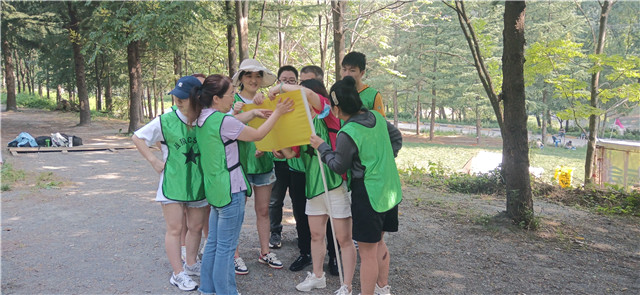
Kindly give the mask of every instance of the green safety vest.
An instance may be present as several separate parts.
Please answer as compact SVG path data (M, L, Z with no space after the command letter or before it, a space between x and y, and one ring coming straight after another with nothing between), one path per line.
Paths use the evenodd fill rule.
M202 151L208 151L201 155L201 159L204 182L204 189L208 203L215 207L223 207L227 205L231 202L231 183L230 172L235 169L242 169L241 163L228 163L227 160L225 147L237 140L230 140L224 143L220 132L222 121L225 117L230 115L216 111L208 117L202 125L196 127L196 136L198 145ZM242 171L244 181L247 187L246 195L250 196L252 192L250 185L243 170Z
M317 156L316 150L307 144L306 146L301 147L300 156L305 168L305 180L306 178L305 194L308 199L311 199L325 192L319 163ZM323 162L323 167L325 174L325 178L327 182L327 187L329 191L339 187L343 182L342 176L334 172L325 164ZM316 134L331 146L328 128L327 127L323 119L318 119L317 117L313 119Z
M293 171L304 173L305 171L305 166L301 158L299 157L295 158L287 159L287 163L290 169L295 170Z
M188 128L187 123L182 121L176 112L170 112L160 116L161 131L164 138L163 144L167 145L168 153L163 173L162 193L167 199L186 202L199 201L205 198L202 173L200 163L201 159L194 128Z
M339 132L343 132L350 136L358 148L358 155L364 168L364 183L372 206L375 211L380 213L388 211L401 202L402 198L402 193L400 180L391 145L385 120L377 111L371 111L377 119L374 128L369 128L355 122L349 122L344 125Z
M374 110L375 98L378 93L379 92L375 89L367 86L367 87L360 92L359 91L360 98L363 104L363 107L365 107L369 110Z
M272 153L266 152L262 157L258 158L255 157L256 147L254 142L249 142L239 141L240 157L240 161L245 169L247 174L261 174L269 172L273 169L273 158L270 154ZM239 101L244 102L239 94L235 94L234 103Z

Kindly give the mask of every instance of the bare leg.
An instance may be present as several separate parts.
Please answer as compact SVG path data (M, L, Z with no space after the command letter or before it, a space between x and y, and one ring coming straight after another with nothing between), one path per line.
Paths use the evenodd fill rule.
M186 218L187 212L185 206L181 206L183 207L183 216L182 227L180 235L180 240L181 246L186 246L186 234L188 229L187 228L187 222Z
M184 213L183 205L176 203L171 204L162 205L162 209L166 224L165 245L166 253L173 270L173 273L176 275L183 271L183 267L180 256L180 236L183 225L182 223L184 219L183 217Z
M377 256L378 268L378 274L377 283L379 287L383 287L388 285L388 281L390 262L390 254L386 245L384 241L384 232L382 232L381 240L378 244L378 252Z
M185 240L186 244L186 264L190 266L195 265L199 246L202 234L202 231L205 215L208 205L200 208L187 208L187 231Z
M356 260L356 250L352 238L352 218L347 218L333 219L334 231L337 240L340 246L340 250L344 277L344 284L348 286L350 291L355 270ZM333 243L332 237L327 237L329 243Z
M374 292L375 286L379 272L377 259L378 247L378 243L367 243L358 241L359 249L359 253L361 260L360 275L361 289L362 295L372 295Z
M209 221L209 216L211 209L212 208L208 205L204 207L206 208L205 216L203 218L202 238L203 240L204 238L205 242L208 237L209 225L208 219Z
M326 233L326 224L328 219L328 215L309 215L308 218L311 235L311 253L313 269L313 272L317 278L322 277L323 271L323 263L326 253L325 239Z
M270 252L268 244L270 231L269 210L270 195L272 189L272 185L266 185L264 186L254 186L255 197L255 202L256 222L261 252L262 255L267 254Z

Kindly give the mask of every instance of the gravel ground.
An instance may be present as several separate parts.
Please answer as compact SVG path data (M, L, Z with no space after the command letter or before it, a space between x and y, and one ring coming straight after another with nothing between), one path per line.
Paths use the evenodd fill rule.
M2 294L54 294L198 294L181 291L169 284L170 267L163 248L164 222L159 205L153 200L158 176L135 149L120 149L113 152L26 153L13 156L3 149L3 161L26 172L26 180L12 185L11 190L2 193ZM393 294L603 294L640 294L640 218L603 216L575 208L556 205L540 200L534 200L536 214L540 217L541 229L535 232L524 231L508 222L503 216L506 200L484 196L443 193L419 187L404 186L405 199L400 206L400 232L385 236L392 256L390 279ZM119 129L126 130L127 122L95 118L90 127L75 127L77 114L26 110L21 112L2 112L2 141L4 145L22 130L37 136L59 131L82 137L86 145L109 145L115 147L132 147L130 140L118 134ZM250 271L249 275L237 277L239 290L244 294L296 294L295 285L304 279L306 271L273 270L257 262L258 245L253 200L248 201L241 237L241 253ZM289 203L284 216L283 248L274 251L287 267L297 257L295 228ZM313 291L308 294L332 294L339 286L339 279L328 275L327 289ZM47 188L45 184L51 180L63 182L56 188ZM353 290L359 291L357 271Z

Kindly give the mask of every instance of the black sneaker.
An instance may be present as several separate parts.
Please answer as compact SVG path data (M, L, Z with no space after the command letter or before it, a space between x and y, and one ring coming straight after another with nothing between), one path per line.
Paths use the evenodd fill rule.
M308 254L301 254L291 265L289 268L292 271L299 271L303 269L305 267L312 264L311 256Z
M277 249L281 248L282 245L281 240L281 234L276 232L272 232L270 237L269 244L269 248L273 249Z
M338 276L339 275L339 271L337 261L338 260L334 257L330 257L328 263L329 273L334 276Z

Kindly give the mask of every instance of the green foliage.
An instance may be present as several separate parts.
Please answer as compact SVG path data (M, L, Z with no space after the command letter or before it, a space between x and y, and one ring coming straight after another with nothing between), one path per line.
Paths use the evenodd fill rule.
M586 208L602 214L619 215L627 215L640 216L640 192L637 188L627 191L622 186L606 184L604 188L589 187L570 189L564 189L558 186L551 186L534 181L532 187L536 195L554 201L570 206L578 206Z
M493 194L505 191L504 190L504 186L501 181L500 170L496 169L489 173L476 175L471 175L464 173L453 173L446 178L445 183L449 190L456 192L470 194Z
M17 106L23 108L30 108L41 109L54 110L56 107L56 103L52 100L48 100L36 94L32 95L27 93L18 93L16 96ZM6 93L1 93L1 100L4 105L6 102Z
M595 203L595 211L608 214L629 215L640 216L640 190L632 190L629 192L625 191L624 187L616 185L607 185L607 193L602 195L588 195L588 198Z

